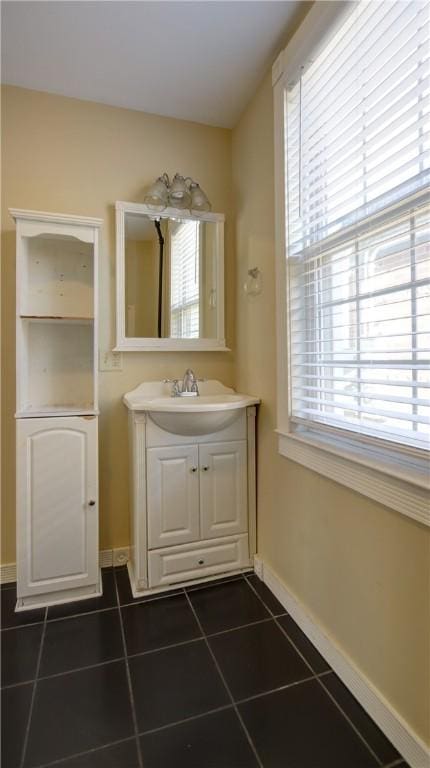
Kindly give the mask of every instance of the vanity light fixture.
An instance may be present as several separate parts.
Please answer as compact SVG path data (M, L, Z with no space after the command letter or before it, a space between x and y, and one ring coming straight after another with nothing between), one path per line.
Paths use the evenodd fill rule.
M210 211L211 205L205 193L201 188L199 184L189 177L184 177L176 173L171 183L167 173L163 173L148 189L145 195L144 202L152 211L161 211L169 205L178 209L186 209L203 212Z
M165 172L162 176L158 177L148 190L145 196L145 203L151 210L156 211L162 210L167 206L169 199L169 189L170 183L168 175Z

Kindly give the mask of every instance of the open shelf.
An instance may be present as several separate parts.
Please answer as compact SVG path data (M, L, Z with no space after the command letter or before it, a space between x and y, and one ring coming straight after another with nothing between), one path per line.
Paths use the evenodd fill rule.
M20 317L22 319L32 320L34 322L40 322L65 323L90 324L94 321L94 317L83 317L73 316L67 317L57 316L39 315L35 315L21 314Z
M23 237L21 243L21 291L20 310L23 315L70 318L78 317L91 318L94 313L94 244L83 242L73 237L63 237L44 235L33 237Z
M18 384L18 397L17 410L19 414L32 415L94 413L95 403L94 380L94 330L92 321L68 321L37 318L23 318L20 323L21 347L22 351L20 380Z

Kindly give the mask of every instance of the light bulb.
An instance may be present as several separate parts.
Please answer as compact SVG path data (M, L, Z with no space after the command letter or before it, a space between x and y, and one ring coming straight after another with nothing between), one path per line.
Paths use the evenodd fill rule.
M211 209L211 205L206 195L197 182L191 182L190 185L191 200L190 207L191 210L200 211L208 211Z
M144 199L145 204L152 210L155 211L163 210L168 204L168 190L169 180L167 174L162 174L149 188Z
M173 179L169 192L169 199L172 206L181 209L189 207L190 199L190 193L185 181L184 177L177 173L176 173Z

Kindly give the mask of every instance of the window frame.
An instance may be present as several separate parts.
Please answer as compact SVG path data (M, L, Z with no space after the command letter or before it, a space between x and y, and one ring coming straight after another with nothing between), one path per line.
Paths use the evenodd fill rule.
M315 3L285 50L280 53L272 68L272 80L274 104L275 246L276 257L277 357L277 420L278 450L280 454L430 527L429 476L429 456L424 456L422 451L400 445L395 446L379 438L371 439L339 429L327 427L300 427L290 418L291 400L287 352L291 342L287 301L289 293L286 247L287 240L285 142L286 137L285 92L288 83L299 71L304 62L309 61L324 47L326 41L356 3Z

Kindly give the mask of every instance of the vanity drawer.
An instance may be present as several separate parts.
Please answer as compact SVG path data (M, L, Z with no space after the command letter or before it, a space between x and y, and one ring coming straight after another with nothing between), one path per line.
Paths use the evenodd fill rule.
M248 542L248 533L226 538L208 541L201 541L190 544L154 550L148 553L148 571L150 588L160 585L167 585L246 567L250 565Z

